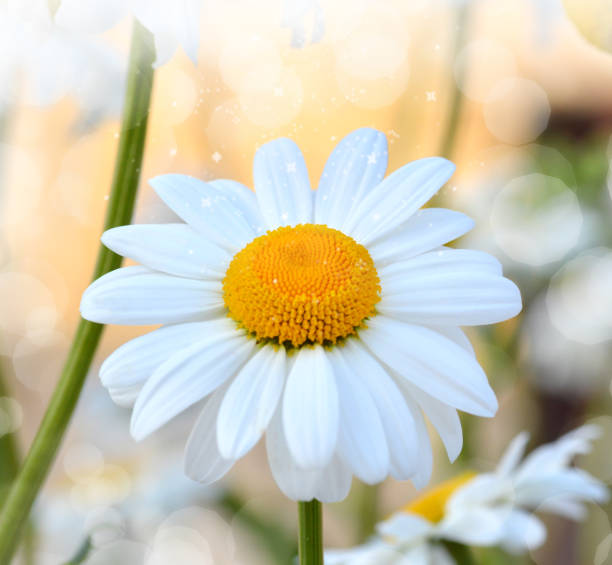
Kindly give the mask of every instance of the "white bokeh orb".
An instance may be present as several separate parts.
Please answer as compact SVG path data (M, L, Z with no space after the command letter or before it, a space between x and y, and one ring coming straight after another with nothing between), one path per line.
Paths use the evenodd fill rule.
M490 219L491 227L496 243L512 260L534 266L539 266L556 261L564 257L576 244L580 236L583 220L578 200L574 192L563 183L560 179L538 173L519 176L507 183L494 199Z
M575 341L586 344L597 344L612 340L612 267L612 250L607 248L595 248L582 253L564 265L552 278L546 296L546 301L549 315L554 326L565 336Z

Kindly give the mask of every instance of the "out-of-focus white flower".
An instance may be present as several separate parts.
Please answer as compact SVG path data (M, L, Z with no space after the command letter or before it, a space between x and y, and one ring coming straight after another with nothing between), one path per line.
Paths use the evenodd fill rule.
M105 360L100 377L116 402L133 406L131 433L137 440L145 437L200 400L206 400L185 451L187 474L206 483L218 480L265 435L270 466L280 489L293 500L337 501L347 496L353 475L372 485L390 475L424 485L431 475L432 455L422 410L438 430L452 460L462 448L462 434L457 409L486 417L496 412L497 400L460 326L493 323L516 315L521 309L520 293L514 283L503 277L499 262L487 254L443 246L473 227L470 218L447 209L419 209L451 177L455 165L439 157L409 163L383 180L387 165L387 140L381 132L363 127L344 138L330 156L316 191L312 192L303 155L291 139L277 139L257 151L254 166L255 193L235 181L219 180L207 183L182 175L165 175L151 181L158 194L187 224L123 226L106 232L101 240L111 249L144 265L116 270L93 283L82 296L81 311L85 318L102 323L167 325L125 344Z
M534 511L545 511L576 520L584 518L584 502L601 503L609 498L605 486L585 471L569 466L575 455L589 453L592 441L600 434L596 426L583 426L552 443L543 445L524 457L528 434L522 432L513 440L503 456L495 472L476 475L467 474L442 484L409 505L378 526L378 537L364 546L349 550L327 551L326 564L362 565L375 564L445 565L455 563L450 555L438 544L442 541L451 541L470 546L500 546L514 554L534 549L543 543L546 537L545 525L534 515Z
M203 0L113 0L109 2L102 2L98 0L62 0L55 15L55 22L61 27L75 31L85 30L91 33L98 33L110 28L131 13L154 35L156 52L156 67L165 64L172 57L179 45L195 64L197 60L200 34L200 16Z
M0 45L3 55L0 65L0 77L5 78L0 85L0 111L14 102L19 92L19 85L23 85L26 103L44 106L55 103L69 94L75 98L81 111L80 126L89 126L101 119L119 114L122 104L124 88L125 63L117 52L99 39L74 31L65 30L55 24L47 2L27 2L22 4L10 2L0 8Z
M318 0L285 0L282 22L282 26L292 29L292 46L299 48L304 47L308 42L315 43L321 41L325 30L325 24L322 9ZM310 34L306 33L309 28ZM308 21L311 17L312 21Z

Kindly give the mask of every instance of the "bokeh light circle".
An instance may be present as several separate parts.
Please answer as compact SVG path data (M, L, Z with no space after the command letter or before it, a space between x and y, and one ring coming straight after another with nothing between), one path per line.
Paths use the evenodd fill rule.
M580 235L583 219L576 194L558 178L536 173L516 177L500 191L494 200L490 220L493 234L498 245L513 260L535 266L546 264L560 259L577 244Z
M497 83L488 96L484 105L483 112L486 125L490 132L499 140L505 143L518 145L534 141L546 128L551 112L550 104L546 93L536 82L523 78L507 78Z
M23 410L21 404L13 398L9 397L0 397L0 438L4 435L12 433L20 429L23 421Z
M565 264L552 278L546 295L547 307L552 323L563 335L580 343L591 344L603 343L612 340L612 271L612 250L605 248L597 248L583 253Z

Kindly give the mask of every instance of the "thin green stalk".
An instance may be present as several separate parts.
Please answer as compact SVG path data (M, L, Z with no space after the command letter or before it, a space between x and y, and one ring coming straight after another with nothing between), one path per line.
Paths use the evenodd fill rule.
M103 325L81 320L79 324L65 365L42 422L21 470L9 493L0 517L0 563L10 563L33 503L48 473L77 402L102 333ZM147 126L147 120L153 80L154 49L152 36L142 25L134 21L121 134L105 225L105 229L129 223L131 219L140 173ZM93 277L94 280L120 266L121 258L101 245Z
M19 453L15 433L8 433L0 436L0 508L2 507L11 484L16 477L19 467ZM0 397L8 397L8 389L4 381L4 375L0 364Z
M322 520L322 504L314 498L311 502L298 502L299 520L299 538L298 542L299 556L299 565L323 565L323 543Z
M452 81L452 95L450 107L450 112L442 139L440 149L440 155L448 159L452 158L464 100L459 84L465 79L465 67L463 67L461 76L456 76L454 81ZM458 9L458 13L456 21L456 31L452 47L452 52L453 56L459 51L464 44L467 36L467 31L469 16L470 2L464 2Z

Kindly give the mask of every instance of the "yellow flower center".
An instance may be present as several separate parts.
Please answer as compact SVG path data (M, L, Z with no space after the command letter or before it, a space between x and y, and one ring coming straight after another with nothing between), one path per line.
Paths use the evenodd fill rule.
M427 491L424 494L402 508L403 512L417 514L429 521L433 523L438 523L444 516L445 508L448 501L455 491L469 482L477 475L473 472L465 472L457 477L443 482L438 486Z
M335 344L338 340L353 334L363 325L366 318L374 314L374 306L379 301L380 283L374 264L366 248L341 232L323 225L304 224L293 227L281 227L255 239L233 257L223 282L224 300L230 316L259 340L272 340L280 344L298 347L305 344Z

